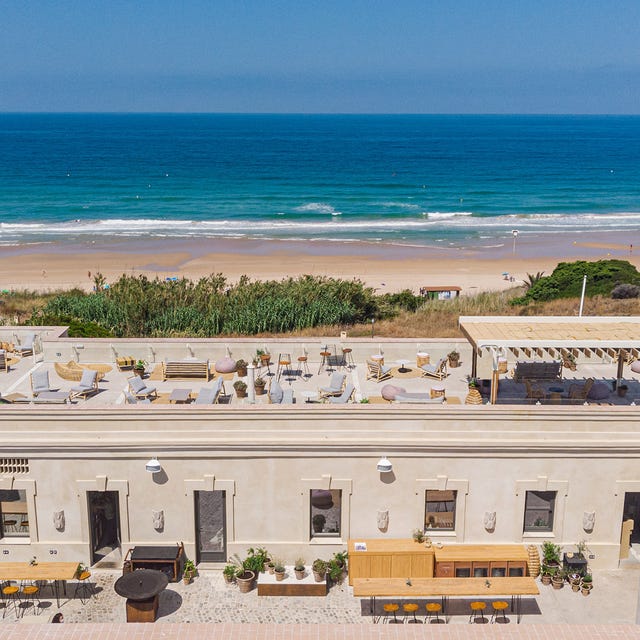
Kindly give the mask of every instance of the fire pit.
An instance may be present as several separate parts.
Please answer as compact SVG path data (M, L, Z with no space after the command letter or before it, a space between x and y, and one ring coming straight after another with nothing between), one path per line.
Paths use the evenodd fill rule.
M156 622L158 607L158 597L168 584L168 578L164 573L155 570L141 569L124 575L117 580L114 587L117 594L127 599L126 604L127 622Z

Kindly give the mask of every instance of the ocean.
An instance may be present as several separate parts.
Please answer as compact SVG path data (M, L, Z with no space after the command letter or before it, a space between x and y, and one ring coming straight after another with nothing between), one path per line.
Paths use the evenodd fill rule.
M499 246L509 242L515 229L521 234L555 234L608 230L636 232L640 226L640 117L628 116L244 115L205 114L0 114L0 246L45 243L104 242L126 238L238 238L387 243L414 246Z

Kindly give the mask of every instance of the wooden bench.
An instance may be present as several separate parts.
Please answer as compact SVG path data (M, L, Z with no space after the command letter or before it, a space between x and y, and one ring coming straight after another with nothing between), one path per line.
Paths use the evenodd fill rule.
M521 383L524 379L537 380L554 380L562 378L562 362L556 361L551 362L517 362L514 374L514 380Z
M194 378L203 378L208 381L210 376L209 365L209 361L191 360L182 360L180 361L165 361L162 366L163 380L171 378L187 379Z

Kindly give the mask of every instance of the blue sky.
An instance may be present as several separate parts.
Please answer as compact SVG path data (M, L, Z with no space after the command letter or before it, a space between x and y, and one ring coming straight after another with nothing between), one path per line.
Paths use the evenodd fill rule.
M351 1L179 1L63 0L37 1L0 0L0 111L126 111L354 113L638 113L640 102L640 0L618 1L529 0Z

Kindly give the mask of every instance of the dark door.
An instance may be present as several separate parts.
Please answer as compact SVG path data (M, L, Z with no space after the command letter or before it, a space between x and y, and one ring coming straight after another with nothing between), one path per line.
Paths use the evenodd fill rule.
M195 501L197 562L223 562L227 560L226 545L226 530L225 491L195 491Z
M91 560L94 565L120 546L119 496L117 491L89 491L87 494L91 551Z
M629 520L633 520L634 524L630 539L630 543L640 543L640 493L636 492L626 492L625 496L623 514L623 521Z

